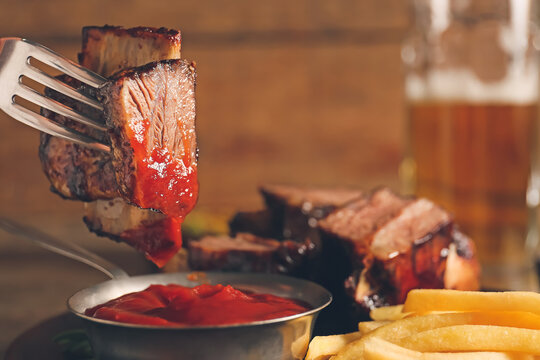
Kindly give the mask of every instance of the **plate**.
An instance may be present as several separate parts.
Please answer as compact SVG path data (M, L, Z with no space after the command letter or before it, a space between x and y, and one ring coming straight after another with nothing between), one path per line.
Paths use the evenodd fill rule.
M31 328L20 335L11 343L6 352L5 357L6 360L63 360L67 359L62 355L62 348L52 339L57 335L69 331L84 329L84 323L72 314L66 312L48 319Z

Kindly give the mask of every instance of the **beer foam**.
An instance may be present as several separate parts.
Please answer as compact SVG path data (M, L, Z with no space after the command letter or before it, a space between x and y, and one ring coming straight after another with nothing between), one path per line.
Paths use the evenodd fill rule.
M409 100L416 101L436 100L455 101L461 101L473 103L498 102L518 104L536 102L538 98L539 77L537 64L538 56L535 49L529 49L529 37L538 36L531 26L530 22L532 7L531 0L510 1L510 21L506 24L501 24L498 40L498 44L505 53L509 55L511 60L508 64L506 76L498 81L485 82L479 79L473 70L465 68L448 70L439 69L431 70L426 74L419 75L414 73L408 74L405 80L406 95ZM432 25L430 29L430 37L440 38L448 29L451 22L451 14L449 0L441 0L430 3ZM532 50L532 55L528 52Z
M539 75L536 66L529 66L525 72L516 73L510 69L509 74L501 80L492 82L483 82L470 70L433 70L423 77L410 73L405 80L405 92L408 99L412 101L461 101L471 103L483 103L488 102L524 104L536 102L538 97Z

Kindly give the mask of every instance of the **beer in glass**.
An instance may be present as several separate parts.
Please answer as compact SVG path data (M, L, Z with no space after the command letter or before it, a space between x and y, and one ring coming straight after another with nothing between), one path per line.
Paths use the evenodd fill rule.
M538 285L533 265L534 251L537 245L537 209L540 198L540 174L538 170L538 76L537 39L534 1L524 0L418 0L413 2L414 30L402 48L402 56L406 71L405 82L406 108L406 149L400 172L405 191L434 200L453 213L457 225L475 241L483 270L482 283L485 288L504 289L535 289Z

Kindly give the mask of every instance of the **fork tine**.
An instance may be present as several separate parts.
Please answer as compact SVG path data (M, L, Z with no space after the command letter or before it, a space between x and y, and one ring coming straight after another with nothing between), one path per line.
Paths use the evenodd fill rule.
M51 76L36 68L29 64L26 64L28 68L23 71L23 75L28 77L33 80L46 86L67 96L84 103L94 108L103 111L103 105L97 100L78 91L72 87L57 79Z
M17 95L35 104L84 124L100 130L107 130L106 126L102 123L98 122L83 115L75 111L71 108L61 103L51 99L43 95L31 88L23 84L19 84L19 87L14 91L14 95Z
M32 127L39 130L54 136L56 136L84 145L94 149L109 152L111 147L93 138L64 126L56 123L51 120L32 111L16 103L12 103L11 105L4 108L3 109L7 114Z
M22 41L30 45L31 45L29 55L46 64L70 76L95 88L98 88L105 83L107 79L67 59L53 51L39 44L23 39Z

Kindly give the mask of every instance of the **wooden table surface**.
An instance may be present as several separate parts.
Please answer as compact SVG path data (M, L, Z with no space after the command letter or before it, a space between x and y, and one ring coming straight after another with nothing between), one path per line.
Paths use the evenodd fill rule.
M197 105L197 128L200 146L200 196L197 211L225 216L236 209L252 209L261 205L257 185L272 182L367 188L382 184L398 189L397 170L401 156L403 133L403 100L400 47L408 25L406 2L398 0L337 1L315 0L256 2L249 0L225 2L219 0L189 1L163 0L156 3L139 0L97 1L39 0L13 1L5 0L0 13L0 36L23 36L42 43L73 59L80 48L80 28L85 25L143 25L179 28L183 31L182 55L198 63ZM63 200L48 191L48 183L41 171L37 150L40 135L35 131L0 113L0 216L8 216L38 227L56 236L78 242L117 262L134 274L152 270L141 257L125 246L89 234L81 220L82 204ZM0 355L17 334L41 320L64 311L66 298L79 288L102 281L106 277L91 269L38 248L0 232Z

